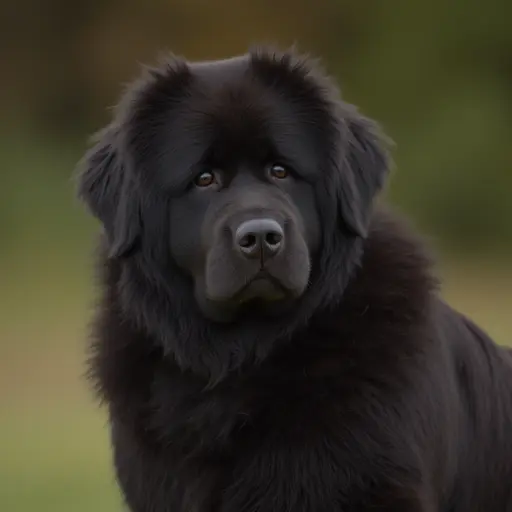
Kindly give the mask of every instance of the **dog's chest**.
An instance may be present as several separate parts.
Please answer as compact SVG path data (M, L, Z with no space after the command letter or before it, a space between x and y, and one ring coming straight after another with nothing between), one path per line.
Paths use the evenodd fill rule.
M169 445L179 446L183 456L193 456L205 452L211 453L218 452L224 456L242 450L247 446L264 442L266 436L271 436L278 432L291 432L301 425L310 429L320 424L321 416L325 415L333 398L331 391L327 386L310 375L306 367L300 367L286 375L269 371L264 377L240 379L226 382L210 390L203 388L194 381L171 375L160 375L154 383L152 401L152 427L158 431L158 437Z

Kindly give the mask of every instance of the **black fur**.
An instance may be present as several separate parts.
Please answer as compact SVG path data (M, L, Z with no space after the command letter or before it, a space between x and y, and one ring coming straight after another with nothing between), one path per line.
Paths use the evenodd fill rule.
M109 409L116 473L128 507L134 512L333 512L385 511L402 512L503 512L512 510L512 359L473 324L441 301L423 245L386 210L373 210L372 201L384 182L390 164L377 126L340 100L335 87L308 61L292 54L258 50L227 61L191 64L175 59L148 73L127 92L113 120L84 159L80 176L80 194L104 226L100 255L103 296L94 331L91 376ZM201 301L204 251L223 250L216 270L225 271L231 249L221 239L227 225L218 213L222 200L226 199L239 216L253 200L277 217L285 211L297 231L286 247L288 259L301 250L309 262L309 285L277 315L269 316L251 303L245 311L233 304L228 321L210 320ZM257 185L243 188L233 183L268 156L268 150L297 171L292 183L279 189L260 178ZM220 194L198 196L188 185L206 157L230 171L231 185ZM275 267L279 280L299 271L296 264Z

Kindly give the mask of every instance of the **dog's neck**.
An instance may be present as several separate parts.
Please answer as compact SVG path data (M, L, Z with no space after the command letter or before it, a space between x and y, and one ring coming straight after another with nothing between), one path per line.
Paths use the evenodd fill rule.
M423 349L416 333L423 332L437 295L438 281L432 271L432 259L422 242L404 222L386 210L379 210L375 215L368 237L365 241L361 260L351 277L340 301L333 307L316 315L312 320L310 327L312 332L334 333L338 344L350 344L357 351L366 351L376 358L385 357L402 356ZM391 347L389 340L393 340Z

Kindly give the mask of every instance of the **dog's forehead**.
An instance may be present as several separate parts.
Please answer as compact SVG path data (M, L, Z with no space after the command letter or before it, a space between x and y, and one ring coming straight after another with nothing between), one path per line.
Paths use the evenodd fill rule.
M262 152L271 138L268 128L271 118L276 115L268 101L268 95L263 86L255 81L252 75L250 55L244 55L226 59L193 63L188 65L193 77L193 84L187 99L188 108L185 114L194 119L194 126L207 134L208 144L224 163L228 157L235 159L239 156L249 157Z
M250 54L221 60L186 63L192 79L178 96L180 98L167 113L165 128L153 141L158 139L161 145L152 152L159 163L159 173L171 187L179 188L193 176L200 164L206 163L235 168L242 164L259 165L276 159L288 164L299 174L310 180L317 176L321 155L317 133L323 133L325 123L315 122L320 107L305 100L299 102L285 83L269 84L259 73Z
M188 107L188 113L200 120L205 128L207 126L213 139L224 138L246 140L248 132L251 139L255 139L263 131L263 122L272 114L271 110L265 100L265 91L261 86L257 86L251 75L251 62L249 54L220 60L199 62L188 64L193 77L192 86L186 100Z

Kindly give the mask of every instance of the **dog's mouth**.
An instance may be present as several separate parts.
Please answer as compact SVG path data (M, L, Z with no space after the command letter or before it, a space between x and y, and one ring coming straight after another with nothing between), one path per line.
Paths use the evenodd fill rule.
M261 268L255 275L251 277L235 296L234 301L241 305L251 301L273 302L286 299L289 295L289 291L284 287L280 281L266 270Z
M236 292L228 297L214 297L198 294L199 302L206 316L217 322L228 323L238 319L262 319L268 317L273 318L281 316L287 312L298 296L281 283L279 279L263 268L248 278L244 285ZM206 298L204 302L201 297Z

